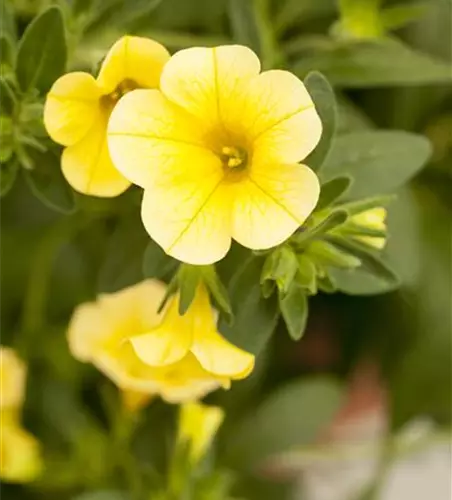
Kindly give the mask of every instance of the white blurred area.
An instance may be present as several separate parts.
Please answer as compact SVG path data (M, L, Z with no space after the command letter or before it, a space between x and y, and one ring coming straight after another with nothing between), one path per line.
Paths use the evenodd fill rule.
M452 500L452 443L450 434L438 430L430 420L420 418L407 424L390 442L392 459L388 459L388 447L384 443L388 425L387 397L373 364L364 364L358 368L349 384L347 396L342 408L330 426L322 434L314 445L285 453L272 460L269 468L275 476L296 478L294 500ZM368 493L374 485L379 485L373 496Z

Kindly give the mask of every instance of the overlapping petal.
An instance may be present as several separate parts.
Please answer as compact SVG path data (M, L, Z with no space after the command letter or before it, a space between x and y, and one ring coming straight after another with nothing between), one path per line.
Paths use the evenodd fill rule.
M253 162L260 163L293 163L303 160L314 148L320 140L322 125L311 98L302 81L288 71L272 70L260 74L250 85L246 99L248 104L247 113L243 113L243 120L244 134L248 136L253 145Z
M113 197L122 193L130 186L130 182L116 169L111 160L107 144L106 131L108 119L108 112L103 110L100 116L96 119L83 139L65 149L62 156L62 170L66 179L75 190L85 194L106 197Z
M100 101L101 91L95 80L90 74L82 72L73 72L63 76L56 81L48 93L44 109L44 124L51 138L60 145L69 146L75 144L84 137L99 118L101 111Z
M170 56L167 50L162 45L157 42L147 38L131 36L124 36L115 43L109 51L103 62L98 76L97 81L100 86L106 94L113 92L117 86L123 83L132 85L136 87L149 88L157 88L159 84L160 75L165 63L169 60Z
M160 88L167 98L180 106L206 124L226 126L240 122L241 105L243 93L249 81L259 74L260 68L259 60L253 51L244 46L232 45L212 48L202 48L198 47L181 50L173 56L163 69L161 77Z
M313 210L317 202L320 190L319 181L314 172L304 165L294 164L255 165L247 178L235 186L236 190L233 212L232 233L233 238L246 247L254 249L267 249L282 243L300 226Z

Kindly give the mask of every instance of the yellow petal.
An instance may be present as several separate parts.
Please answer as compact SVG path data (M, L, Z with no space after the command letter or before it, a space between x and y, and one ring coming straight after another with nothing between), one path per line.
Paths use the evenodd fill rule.
M128 412L134 413L140 410L146 406L150 403L154 396L151 394L145 392L141 392L130 390L122 390L121 393L122 404Z
M180 178L201 178L219 168L219 160L214 154L203 146L203 139L205 132L196 121L170 102L158 90L136 90L125 95L116 106L112 113L108 127L109 150L115 166L131 181L143 188L154 182L177 183Z
M62 170L65 177L69 184L76 190L81 193L101 197L113 197L122 193L130 186L130 182L113 166L108 150L106 136L106 131L108 115L104 110L82 140L64 150L62 157Z
M247 96L248 108L242 119L243 126L253 145L253 163L295 163L302 160L313 150L320 140L322 129L322 125L311 98L302 81L288 71L272 70L263 73L256 78L249 87L249 92Z
M44 109L44 125L51 138L56 142L65 146L73 145L82 139L88 132L101 113L100 104L101 91L95 80L90 74L82 72L75 72L64 75L54 83L47 96Z
M152 88L158 88L161 72L163 67L170 57L168 51L159 43L150 39L146 38L131 36L124 36L113 45L103 62L97 80L99 85L103 88L105 93L111 93L120 84L125 81L133 84L137 87Z
M16 408L22 405L24 398L26 378L26 369L25 365L12 348L0 346L0 409L11 408Z
M99 349L108 341L112 334L111 327L108 317L104 314L98 304L92 302L79 305L74 312L69 325L67 335L70 350L73 356L77 359L84 362L91 361Z
M209 176L176 184L165 184L150 186L145 190L142 207L142 219L148 233L164 250L168 254L183 262L196 265L207 265L221 260L229 250L231 242L230 213L230 199L226 192L219 175L214 172Z
M212 48L201 48L197 47L182 50L174 54L163 70L160 85L162 92L172 101L207 124L216 124L220 121L224 124L236 123L238 117L242 111L237 102L249 81L260 72L260 62L256 55L247 47L235 45Z
M36 439L22 428L18 422L5 422L2 413L1 429L0 452L0 477L4 480L8 482L20 483L32 481L38 476L42 468L42 463L39 444Z
M220 426L224 418L224 413L221 408L213 406L209 406L194 402L190 402L181 406L180 413L178 435L179 440L189 444L190 458L192 464L196 464L205 454Z
M267 249L284 242L305 220L315 207L319 196L320 188L318 179L314 172L304 165L275 164L254 166L248 179L236 184L236 191L233 218L232 233L233 238L246 247L254 249Z

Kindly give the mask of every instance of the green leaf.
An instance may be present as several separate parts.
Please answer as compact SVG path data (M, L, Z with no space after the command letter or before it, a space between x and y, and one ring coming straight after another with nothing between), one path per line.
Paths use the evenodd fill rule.
M335 293L338 289L336 283L334 279L331 275L329 269L328 271L324 270L324 274L322 276L318 276L317 279L317 285L319 289L320 290L325 293L330 294Z
M332 244L326 241L312 241L306 249L306 254L316 262L325 266L331 266L343 268L355 268L361 266L361 261L352 255L339 249Z
M322 185L318 202L315 209L317 211L319 211L330 206L331 205L344 194L348 191L349 188L352 183L351 177L344 176L342 177L337 177L331 180L326 182Z
M199 282L200 284L202 273L202 266L198 266L186 264L181 264L178 271L179 297L179 314L184 316L194 299Z
M286 0L282 2L277 2L278 10L276 14L275 25L278 31L284 31L298 22L303 23L308 23L314 20L329 17L335 13L336 9L336 0L324 0L320 1L312 0Z
M10 38L8 38L5 34L0 31L0 62L2 69L2 76L9 69L12 71L15 66L15 54L16 48Z
M308 91L312 98L322 123L322 135L318 144L314 150L303 162L315 171L319 171L328 156L336 130L337 114L337 108L333 89L327 79L320 72L314 71L308 74L304 82Z
M297 271L298 264L296 256L292 248L288 246L283 246L276 249L268 255L265 261L260 281L263 286L268 281L275 281L280 292L284 295L289 290Z
M144 254L142 266L144 278L166 279L178 266L178 261L166 254L160 246L152 240L148 238L148 243Z
M16 103L16 98L14 93L12 89L7 80L0 76L0 103L1 115L5 115L11 116L14 110ZM3 130L2 133L3 136Z
M228 10L231 27L232 35L234 42L245 45L253 49L256 53L260 54L260 38L256 20L256 15L254 5L254 0L228 0Z
M381 207L385 207L391 203L395 199L395 195L384 195L382 196L377 196L360 200L344 203L340 205L340 208L346 210L350 216L355 215L374 208Z
M388 289L393 289L400 285L400 282L398 277L390 267L383 261L381 257L377 255L373 249L369 248L363 244L350 238L338 236L329 236L329 239L337 246L354 255L361 260L364 269L382 281L386 282ZM332 273L336 278L338 274L335 269ZM355 271L347 271L349 274Z
M58 7L54 6L49 8L31 22L27 27L20 42L17 58L16 73L19 84L24 92L36 88L42 93L46 92L60 75L64 73L66 64L66 45L65 32L62 13Z
M325 181L340 175L350 175L353 179L353 184L347 194L347 198L354 199L364 198L393 191L407 182L423 167L430 157L432 149L429 141L423 136L402 131L371 131L355 132L338 137L333 145L332 152L322 170L322 176Z
M296 282L301 286L307 290L310 295L314 295L317 293L316 276L316 268L312 260L306 255L303 253L297 256L298 264L298 272L296 278Z
M74 193L64 178L60 168L60 157L51 150L44 152L33 150L29 153L34 166L31 170L22 169L26 180L33 194L51 209L67 214L73 213L76 209Z
M308 299L305 290L296 283L293 283L285 297L279 294L279 303L282 315L283 318L290 336L294 340L299 340L304 333L308 317Z
M233 317L232 309L229 298L227 289L222 282L216 271L215 267L212 265L207 266L203 266L202 275L203 281L207 287L214 301L221 311L226 314L229 320L232 321Z
M399 284L397 281L389 281L378 276L363 267L361 267L354 269L343 269L333 268L329 270L329 273L334 280L337 290L350 295L376 295L390 292L398 288Z
M237 467L255 470L257 466L264 464L266 459L278 453L312 443L319 437L319 433L329 425L340 407L342 402L343 390L339 383L333 379L322 377L308 377L287 383L272 394L256 409L240 423L235 425L235 432L228 436L226 452L229 461Z
M219 331L232 343L254 354L258 354L269 340L276 326L279 314L278 302L276 296L266 299L262 296L259 282L263 265L263 258L253 257L232 277L228 289L235 320L231 326L224 320L220 318Z
M297 234L293 237L293 241L298 245L305 246L307 241L318 237L330 231L336 227L347 221L348 214L345 210L337 209L328 214L329 215L317 222L314 218L315 224L311 227L305 228L305 230Z
M8 162L0 164L0 198L7 194L12 187L16 178L19 167L18 162L14 159L10 159Z
M425 3L415 3L408 5L396 5L388 7L382 10L380 14L382 23L385 28L389 30L392 30L400 28L412 22L417 20L425 14L428 9L428 5Z
M373 40L339 45L335 48L316 52L311 55L305 55L291 69L302 79L310 71L315 69L322 72L334 86L363 88L363 87L420 85L442 83L450 83L452 79L449 65L445 62L437 60L425 54L416 51L400 42L393 40Z
M10 160L13 154L14 150L14 135L13 122L11 118L7 116L0 115L0 163L4 163Z
M1 5L0 26L0 34L5 37L9 39L12 44L17 40L17 31L15 19L14 10L11 0L3 0Z
M143 280L142 267L142 260L149 237L143 228L137 213L132 216L123 217L118 223L109 240L105 256L100 269L98 280L98 291L101 293L112 293L139 282Z

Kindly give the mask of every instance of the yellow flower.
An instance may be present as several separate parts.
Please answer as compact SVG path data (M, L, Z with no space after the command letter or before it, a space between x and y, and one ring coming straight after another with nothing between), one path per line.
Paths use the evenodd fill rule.
M134 413L147 406L152 399L152 395L147 393L130 390L122 390L121 393L122 401L123 405L128 412Z
M196 399L221 386L229 387L231 380L244 378L253 370L254 356L230 344L216 331L215 314L210 304L207 292L203 287L199 287L194 300L188 311L181 317L178 312L178 296L173 296L162 313L158 315L157 310L165 294L166 286L156 280L148 280L110 295L103 295L95 302L84 304L77 308L69 326L68 338L71 351L78 360L92 363L116 383L121 389L156 394L171 403Z
M161 71L170 56L166 49L158 43L145 38L126 36L117 41L111 48L103 62L97 79L87 73L81 72L68 73L57 80L49 91L44 110L44 124L49 134L54 141L66 147L62 156L62 171L69 184L76 190L82 193L96 196L107 197L117 196L127 189L131 183L113 167L108 150L106 138L107 123L112 110L122 95L135 88L158 88Z
M353 216L351 220L354 226L377 230L386 231L386 225L385 221L387 213L385 209L381 207L371 209ZM384 248L386 241L386 237L372 236L355 236L356 239L370 246L380 250Z
M8 347L0 346L0 409L13 408L18 408L22 406L25 393L26 367L22 360L18 358L14 350Z
M187 442L189 447L189 456L192 464L196 464L205 454L224 418L224 413L221 408L217 407L204 405L196 402L192 402L181 405L178 434L180 442Z
M322 125L313 103L303 83L290 72L275 70L260 73L260 61L251 50L242 46L222 46L214 48L191 48L177 52L163 68L160 84L160 90L137 90L124 97L112 113L108 130L109 150L115 166L132 182L144 188L142 218L148 233L169 254L182 261L194 264L209 264L219 260L228 252L232 238L251 249L266 249L283 242L300 226L315 207L319 193L319 183L315 174L306 166L297 163L308 155L319 141Z
M42 469L42 464L39 443L33 436L22 428L18 420L18 417L15 411L2 410L0 414L1 422L0 457L0 477L4 480L10 482L26 482L34 480Z

